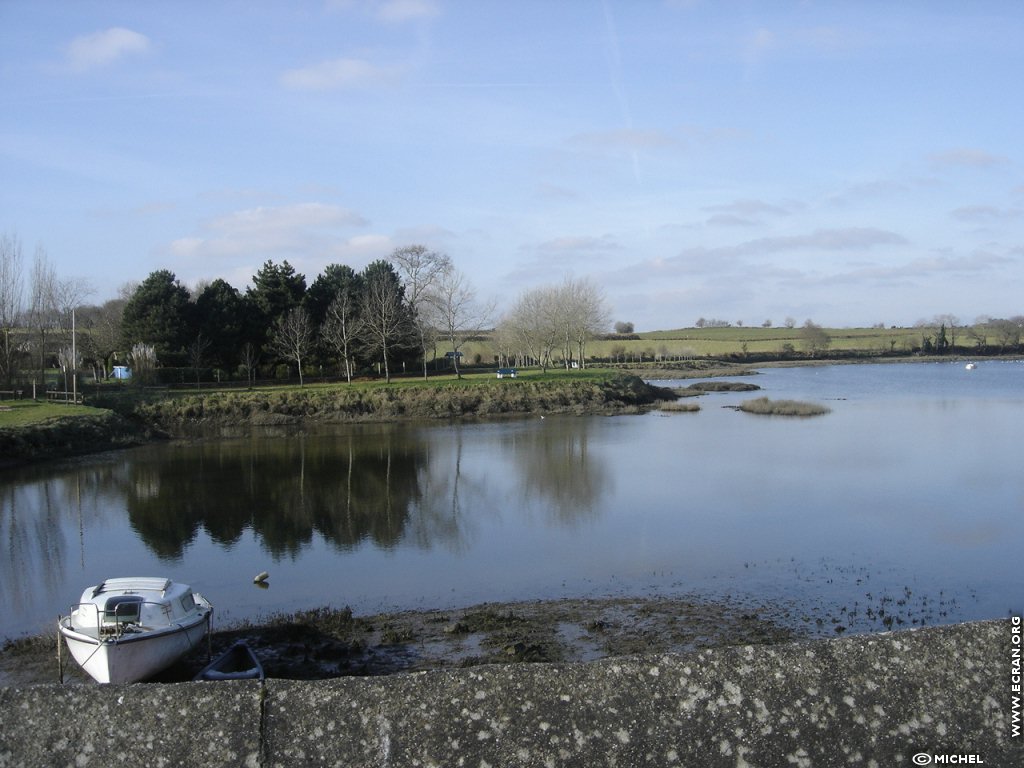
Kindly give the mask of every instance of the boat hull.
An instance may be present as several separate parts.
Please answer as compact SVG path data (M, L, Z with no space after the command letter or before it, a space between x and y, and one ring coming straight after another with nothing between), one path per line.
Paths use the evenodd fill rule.
M204 610L191 620L157 630L126 634L115 637L98 637L74 629L69 617L62 619L58 627L75 661L97 682L118 684L142 681L166 669L199 644L208 632L211 608L204 606Z
M265 676L262 664L245 642L238 642L196 675L194 681L243 680L263 680Z

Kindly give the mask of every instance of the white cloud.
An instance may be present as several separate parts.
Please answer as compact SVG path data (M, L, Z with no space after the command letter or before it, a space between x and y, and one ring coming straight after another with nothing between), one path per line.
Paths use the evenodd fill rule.
M1008 162L1006 157L995 155L985 151L972 148L955 148L941 152L934 153L928 157L933 166L942 168L949 167L963 167L984 168L1002 165Z
M108 65L128 55L145 53L151 50L152 44L149 38L131 30L119 27L114 27L94 34L77 37L67 46L66 53L68 62L74 71L82 72Z
M705 223L712 226L737 227L751 227L761 224L760 217L764 215L786 216L791 212L785 208L754 199L745 199L726 204L707 206L702 209L712 214Z
M715 213L728 214L747 217L767 214L788 215L789 211L785 208L755 199L742 199L731 203L706 206L702 210Z
M348 58L338 58L303 68L288 70L281 75L280 81L285 87L296 90L325 90L359 88L381 85L393 81L399 74L398 69L381 67L362 59Z
M432 0L388 0L380 5L377 14L381 20L389 22L403 22L418 19L436 17L440 12L437 3Z
M798 281L805 285L838 284L855 284L867 281L884 283L896 279L924 279L932 276L953 274L960 276L983 274L1000 268L1011 261L1010 257L982 250L978 250L968 255L946 255L940 254L917 258L900 264L867 266L859 269L822 276L811 277Z
M302 203L276 207L260 207L234 212L211 222L210 228L230 232L252 232L264 234L273 231L286 231L310 227L345 225L358 226L365 225L366 221L359 215L345 208L338 206L319 203Z
M198 259L225 259L260 254L268 258L291 258L308 253L324 253L330 250L339 230L347 227L362 226L367 223L361 216L345 208L319 203L303 203L276 207L260 207L232 212L204 224L202 233L177 239L171 243L170 250L173 255Z
M953 218L963 222L972 223L986 223L1004 220L1018 219L1024 216L1024 210L1013 208L1000 208L989 205L975 205L961 207L953 210L950 214Z

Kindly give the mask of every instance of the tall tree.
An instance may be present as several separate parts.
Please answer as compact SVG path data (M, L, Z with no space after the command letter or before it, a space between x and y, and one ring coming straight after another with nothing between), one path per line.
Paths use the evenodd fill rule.
M0 373L8 387L12 386L16 354L18 346L14 333L23 311L24 292L23 271L23 258L20 240L14 235L2 234L0 238Z
M165 361L175 358L182 362L184 348L195 336L192 329L192 308L189 291L179 283L174 273L168 270L156 270L149 275L130 296L125 305L122 318L122 333L126 346L131 347L140 342L151 345L160 359Z
M89 332L82 335L81 342L87 356L101 369L97 376L107 377L110 372L114 355L123 349L122 332L122 317L126 300L122 298L107 300L100 306L85 307L78 315L78 327Z
M411 316L422 355L423 377L427 379L427 354L432 342L434 326L431 314L432 297L441 280L452 268L451 262L448 256L428 249L422 245L413 245L397 249L392 254L390 259L397 267L402 278L405 291L405 300L411 311Z
M270 339L271 349L282 357L296 363L298 370L300 387L304 386L303 371L303 363L313 345L315 338L315 332L308 311L298 305L276 320Z
M450 264L441 274L430 294L430 302L436 322L443 333L452 352L454 368L457 378L462 379L458 361L461 347L471 332L478 331L489 323L494 309L494 304L481 305L477 302L475 291L465 275Z
M301 304L306 291L306 281L304 275L297 273L286 259L280 266L268 260L252 278L253 285L246 294L252 303L258 322L258 334L262 340L266 339L275 322L289 311Z
M502 322L505 329L504 334L517 340L519 348L525 353L526 357L535 361L546 371L551 364L552 352L558 341L557 308L557 291L549 287L530 289L519 297L511 310Z
M567 347L567 360L571 358L574 346L578 356L580 368L585 368L585 350L587 341L606 329L610 321L610 313L604 295L594 283L587 279L573 280L568 278L558 292L559 304L566 325Z
M358 275L350 266L338 264L329 264L317 277L305 293L302 302L315 326L319 326L326 320L328 308L341 292L350 290L354 282L358 280Z
M362 278L347 267L349 274L346 279L336 285L334 298L328 306L321 327L321 337L324 343L342 364L347 381L351 382L353 373L353 356L356 341L362 331L363 323L361 312L364 291Z
M409 332L413 327L409 311L404 302L404 292L399 275L388 261L378 260L367 266L362 275L365 287L362 314L365 344L369 353L383 364L386 382L391 382L390 363L393 354L407 341Z
M195 300L195 326L197 334L201 334L208 343L207 353L214 365L227 370L234 368L239 358L239 351L245 337L247 315L245 302L241 293L222 279L217 279L204 287Z
M59 278L44 249L38 246L34 257L31 279L28 321L33 332L32 345L35 349L40 380L44 379L44 373L48 359L53 359L60 344L70 343L73 312L91 291L88 282L81 278Z

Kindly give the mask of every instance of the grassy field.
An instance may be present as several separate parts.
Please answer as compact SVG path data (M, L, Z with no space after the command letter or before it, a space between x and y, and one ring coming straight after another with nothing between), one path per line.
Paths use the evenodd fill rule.
M82 416L95 415L105 412L100 409L79 405L26 400L15 400L13 401L0 401L0 428L22 426L42 422L50 419L69 416Z
M801 327L732 327L718 328L688 328L640 333L637 338L614 338L591 341L587 345L587 357L608 358L624 356L626 360L662 358L675 359L701 357L725 357L747 354L778 354L788 345L798 352L805 348ZM838 351L860 351L868 354L911 353L922 345L923 336L934 336L937 328L830 328L822 329L832 338L828 349ZM467 359L472 360L479 354L483 363L492 360L495 348L487 341L468 342L463 349ZM957 343L961 346L967 342L966 333L957 335Z

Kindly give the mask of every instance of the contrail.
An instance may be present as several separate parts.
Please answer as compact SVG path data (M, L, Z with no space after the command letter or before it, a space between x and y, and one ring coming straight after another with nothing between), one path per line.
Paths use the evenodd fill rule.
M617 101L628 130L632 132L634 126L630 107L623 83L621 57L617 31L609 0L603 0L603 5L607 37L607 53L610 84ZM641 184L638 154L635 148L630 147L634 176L637 184Z

